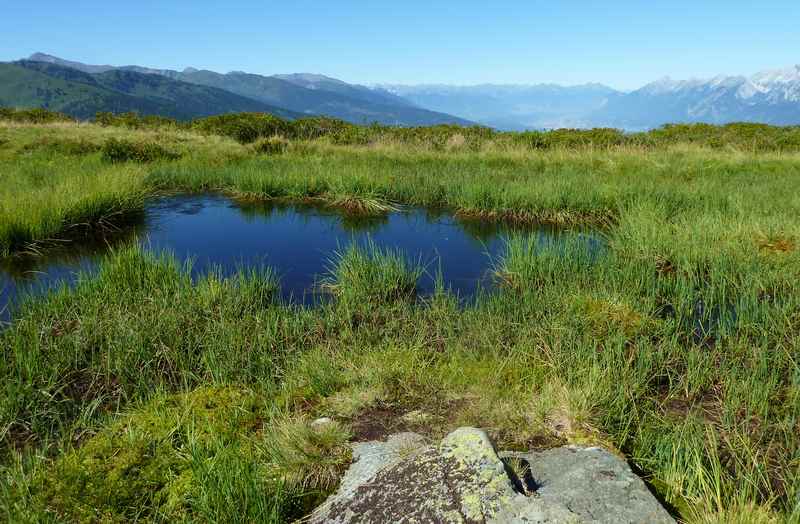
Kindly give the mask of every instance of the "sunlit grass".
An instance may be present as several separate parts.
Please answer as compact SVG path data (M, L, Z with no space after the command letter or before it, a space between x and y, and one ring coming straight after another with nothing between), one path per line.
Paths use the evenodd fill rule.
M343 303L361 307L410 299L415 297L417 282L424 270L419 265L415 267L407 261L402 253L391 250L382 250L371 242L365 247L352 246L337 255L331 262L330 276L321 283L323 289L332 293Z
M0 248L6 253L30 242L63 234L74 225L141 208L143 197L162 191L221 191L248 198L315 199L362 213L383 213L401 204L447 207L464 216L573 225L579 224L612 225L646 209L653 224L701 220L712 225L734 221L752 229L754 233L784 234L786 242L792 243L798 231L773 231L776 220L794 207L797 199L792 188L800 169L798 154L725 152L684 145L649 151L627 147L597 150L533 150L520 147L499 151L433 151L409 146L402 149L367 146L334 146L317 143L289 147L285 154L270 156L255 155L249 148L216 136L194 135L186 131L140 131L71 124L43 126L1 126L0 135L15 146L0 148L3 181L0 197ZM182 155L181 160L111 166L101 161L100 153L66 157L52 152L52 141L61 137L99 145L114 137L158 143ZM727 227L720 232L727 236L737 232Z
M5 254L66 233L77 224L99 225L142 207L147 196L167 191L221 191L246 198L313 199L367 214L385 214L400 204L442 206L464 216L600 227L573 234L592 235L590 242L567 235L552 242L526 234L511 238L503 255L493 262L498 287L465 305L441 290L423 300L414 300L420 265L391 250L352 247L333 259L322 286L332 294L313 309L281 304L274 273L258 269L225 279L213 274L193 281L187 268L170 259L126 248L111 254L97 276L25 304L0 339L1 515L36 520L48 509L35 482L81 454L81 444L175 395L196 395L208 388L233 388L259 398L258 424L224 442L198 446L184 422L170 447L188 472L182 503L199 520L229 519L224 510L240 500L251 518L308 513L306 490L317 500L332 489L346 460L343 444L376 409L396 416L417 411L417 422L395 426L438 436L459 425L485 426L502 448L529 448L532 444L597 443L622 451L684 519L699 522L791 521L800 517L800 289L799 156L786 154L712 150L685 144L662 149L620 148L536 151L515 146L429 148L391 142L342 147L320 142L291 142L280 155L259 155L232 141L180 131L138 131L71 124L0 126L0 244ZM110 165L82 141L100 146L111 136L160 141L183 154L179 160ZM136 487L142 515L163 507L151 489ZM326 432L315 433L309 422L319 415L335 419ZM97 474L97 496L111 496L107 474ZM80 503L48 507L63 519Z

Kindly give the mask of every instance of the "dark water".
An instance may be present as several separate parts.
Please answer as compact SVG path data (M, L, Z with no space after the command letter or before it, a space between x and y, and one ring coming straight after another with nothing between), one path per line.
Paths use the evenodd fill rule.
M0 260L0 321L8 321L15 299L29 291L40 293L62 282L74 283L79 270L93 272L110 246L135 239L151 250L169 250L180 260L193 259L193 273L203 274L213 267L228 275L243 267L271 266L280 277L284 299L307 303L314 302L316 283L328 270L336 253L354 242L365 244L370 241L379 246L399 249L413 262L420 262L427 268L419 284L422 294L434 290L436 274L440 272L446 287L461 297L470 297L480 287L490 285L489 272L493 258L501 255L509 228L500 224L456 220L449 213L420 209L410 209L370 218L357 218L319 207L237 203L219 195L169 197L149 203L141 221L105 238L82 239L46 250L43 256ZM543 228L526 230L544 240L557 236L558 231Z

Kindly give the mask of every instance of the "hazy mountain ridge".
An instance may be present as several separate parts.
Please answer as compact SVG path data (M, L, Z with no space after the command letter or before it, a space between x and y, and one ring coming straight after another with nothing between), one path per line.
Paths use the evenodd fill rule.
M78 70L91 74L102 73L114 69L114 66L106 65L90 65L63 59L43 53L38 52L31 54L26 60L26 61L47 63Z
M0 105L14 107L39 107L62 112L83 119L91 118L98 112L108 111L117 113L135 111L145 115L159 115L182 120L230 112L267 112L287 118L297 118L300 114L219 89L182 82L155 75L114 69L92 74L84 71L50 62L22 60L14 63L0 63Z
M385 85L381 87L399 96L407 98L419 106L459 115L497 128L512 129L565 127L585 127L589 124L587 116L604 106L610 98L623 94L602 84L590 84L566 87L553 84L523 85L484 84L472 86L426 85L413 86L395 85Z
M302 113L328 115L355 123L366 124L374 122L392 125L432 125L446 123L469 125L474 124L466 119L435 111L416 107L409 103L393 103L388 96L368 88L343 83L336 91L329 90L334 82L341 82L332 79L324 83L326 89L302 85L298 79L291 81L275 76L265 76L241 72L234 72L223 74L210 71L197 71L178 73L178 79L203 85L210 85L261 101L277 105Z
M446 85L386 85L382 87L421 106L463 116L486 124L509 129L569 127L616 127L628 129L643 129L657 127L667 123L705 122L719 124L737 121L748 121L782 125L800 125L800 65L789 68L764 71L751 76L719 76L709 79L675 80L666 77L627 93L599 84L568 86L545 84L527 86L507 85L452 86Z
M361 98L381 104L393 104L411 107L416 107L411 101L381 88L377 87L371 87L355 84L349 84L340 80L316 74L308 73L295 73L291 74L272 75L272 78L277 78L309 89L333 92L355 98Z
M432 125L446 123L468 125L474 124L465 119L415 106L409 102L384 91L351 84L319 75L301 74L277 76L266 76L240 72L220 73L188 67L182 71L149 68L140 66L100 66L65 60L51 55L37 53L31 56L39 62L45 62L93 74L106 74L112 71L126 71L163 77L176 81L219 89L291 112L303 115L325 115L343 119L354 123L367 124L374 122L391 125Z

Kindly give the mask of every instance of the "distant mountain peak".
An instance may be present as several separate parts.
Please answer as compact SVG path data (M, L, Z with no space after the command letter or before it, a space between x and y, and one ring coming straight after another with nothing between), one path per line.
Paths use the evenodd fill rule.
M783 84L796 82L800 82L800 64L786 68L767 70L757 73L750 78L754 83L764 84L776 83Z
M28 60L36 62L41 62L48 63L79 70L90 74L100 73L114 69L114 67L109 65L90 65L79 62L66 60L50 54L40 52L36 52L29 56Z
M651 94L662 94L676 91L682 87L686 81L676 80L669 76L664 76L647 84L638 90L639 91Z
M786 68L761 71L749 77L738 75L718 75L708 79L695 78L683 80L675 80L667 76L646 85L639 90L651 93L664 93L693 88L726 89L742 89L747 93L768 91L777 85L794 84L800 82L800 65L796 65Z
M49 62L51 63L60 60L58 57L44 53L39 52L35 52L28 57L28 60L32 61Z
M740 88L744 84L748 82L747 78L743 76L718 75L709 79L694 78L681 80L677 80L667 76L646 85L638 91L644 93L655 95L661 95L687 91L695 89L704 89L711 90Z
M293 73L289 74L283 74L273 75L273 77L288 81L295 83L317 84L318 83L329 82L341 85L348 85L346 82L320 74L310 73Z

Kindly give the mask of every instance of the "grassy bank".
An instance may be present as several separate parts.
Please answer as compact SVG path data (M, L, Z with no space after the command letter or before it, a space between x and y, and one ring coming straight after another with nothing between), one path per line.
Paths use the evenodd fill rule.
M479 152L456 148L445 152L426 147L384 142L363 146L335 146L325 140L290 142L280 154L259 154L258 145L243 145L222 137L169 129L152 131L69 123L38 126L6 124L0 128L0 163L3 181L0 191L0 251L6 254L24 248L27 243L58 236L82 224L101 224L115 216L141 211L144 197L166 191L221 191L247 198L314 199L362 212L381 211L394 203L446 207L466 216L573 224L608 225L648 213L648 224L704 221L703 227L691 226L701 239L747 234L752 237L777 235L788 226L785 214L796 212L797 198L794 188L800 169L800 156L795 153L750 153L736 150L720 151L682 144L652 151L628 146L597 149L580 147L540 151L521 146L500 149L489 144ZM154 155L150 162L108 160L108 142L114 141L113 155L119 155L119 141L131 147L134 160L148 144L163 149L171 160Z
M653 149L625 145L542 149L486 143L477 149L455 144L443 149L388 140L361 145L336 145L327 140L292 140L278 148L259 148L222 137L176 129L146 129L61 123L0 125L0 245L6 254L85 225L113 223L115 215L140 211L145 197L162 192L218 190L246 198L316 199L362 212L381 212L393 204L441 205L467 216L603 226L608 248L598 254L579 243L537 244L522 236L510 241L505 257L495 262L499 290L462 307L443 290L419 304L413 294L419 269L396 253L350 251L334 261L326 285L335 299L313 310L286 305L275 299L279 281L266 269L223 279L212 275L193 284L185 267L131 248L114 252L96 277L27 305L0 338L0 438L0 513L12 520L283 520L302 516L333 488L349 459L346 443L406 429L439 436L462 424L486 427L501 447L526 449L569 442L600 443L622 452L683 519L694 522L767 522L800 520L800 269L797 183L800 179L798 154L676 144ZM105 148L111 138L129 144L153 143L171 154L139 161L110 159ZM334 418L334 425L313 429L308 423L319 415Z

